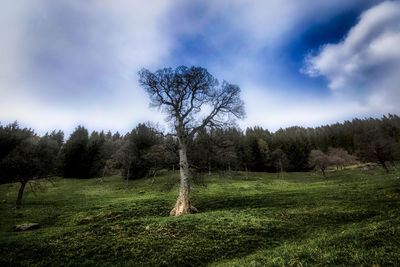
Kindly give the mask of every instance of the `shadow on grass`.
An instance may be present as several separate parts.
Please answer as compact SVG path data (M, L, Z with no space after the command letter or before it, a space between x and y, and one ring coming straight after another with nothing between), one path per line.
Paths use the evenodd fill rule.
M72 220L70 231L51 235L41 235L37 232L25 233L14 233L7 241L2 242L2 249L0 253L0 265L7 266L30 265L108 265L112 266L129 265L142 265L153 266L168 265L177 266L188 265L197 266L243 258L263 250L279 255L286 252L282 264L290 264L290 258L297 257L304 264L321 264L319 252L310 252L311 250L326 251L337 257L330 264L341 264L352 263L353 256L360 252L367 255L357 263L369 264L380 255L379 250L389 251L391 245L393 253L380 261L381 265L393 262L399 249L394 242L398 242L398 233L399 213L395 205L399 203L399 192L380 185L383 189L360 190L344 186L329 185L329 188L312 187L309 191L306 187L284 190L280 187L244 190L248 184L243 184L244 189L233 187L227 189L211 186L205 190L194 191L192 203L200 210L200 214L177 217L168 217L168 213L175 201L174 194L163 194L155 197L125 198L110 202L96 202L99 207L88 205L88 211L82 208L62 219L56 225L62 226L61 222ZM306 245L311 245L311 249L296 249ZM45 233L47 225L40 230ZM287 243L289 248L281 248Z

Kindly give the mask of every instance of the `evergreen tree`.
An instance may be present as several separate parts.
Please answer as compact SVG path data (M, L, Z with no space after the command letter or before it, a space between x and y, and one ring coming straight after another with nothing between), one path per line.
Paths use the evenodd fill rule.
M60 157L60 166L63 177L82 178L86 178L90 177L90 167L87 156L87 150L89 139L88 132L86 128L82 126L78 126L70 136L61 150Z

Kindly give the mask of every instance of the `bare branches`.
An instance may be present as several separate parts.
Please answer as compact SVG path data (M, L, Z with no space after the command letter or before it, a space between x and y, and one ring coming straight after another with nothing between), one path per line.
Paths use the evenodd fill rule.
M167 68L161 69L153 73L143 68L139 73L139 82L145 89L150 97L152 106L162 108L167 114L169 120L173 121L178 137L192 137L201 129L208 126L217 126L223 124L224 121L229 121L233 118L243 118L245 113L243 108L244 104L240 97L240 88L236 85L230 84L225 81L219 86L218 80L213 77L206 69L198 67L191 67L179 66L174 70ZM211 109L208 114L201 116L202 109L208 105Z
M208 115L203 119L201 124L192 130L191 135L193 136L200 130L205 127L208 126L214 127L223 125L225 120L217 118L232 115L236 118L242 119L245 115L243 102L240 98L240 89L238 86L230 84L224 81L221 87L214 91L211 100L212 105L212 109Z

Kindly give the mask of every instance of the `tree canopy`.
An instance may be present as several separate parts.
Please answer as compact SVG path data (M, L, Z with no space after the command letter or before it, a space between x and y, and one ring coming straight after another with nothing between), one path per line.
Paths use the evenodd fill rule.
M180 66L175 69L169 68L165 68L152 72L146 69L142 69L139 73L139 83L147 92L150 98L152 106L161 109L167 116L167 120L171 122L179 143L180 169L180 192L175 207L170 214L175 215L187 214L197 211L189 202L190 184L189 162L187 157L188 145L198 132L207 127L211 127L229 125L235 118L243 118L245 114L244 109L244 104L240 97L240 88L236 85L231 84L225 81L220 84L205 68L197 67L192 67Z

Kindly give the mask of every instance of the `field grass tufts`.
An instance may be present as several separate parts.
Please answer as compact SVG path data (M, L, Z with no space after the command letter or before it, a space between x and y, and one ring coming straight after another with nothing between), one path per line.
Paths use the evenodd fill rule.
M0 266L30 266L34 265L55 266L99 265L110 266L142 265L149 266L171 265L252 266L361 265L400 266L400 172L385 175L380 169L366 171L354 169L327 173L327 180L314 173L287 173L282 180L277 174L263 173L251 173L246 181L244 173L236 173L233 178L218 174L203 177L192 185L192 203L201 213L176 217L168 217L169 212L174 205L178 190L178 172L163 172L152 185L151 179L142 179L130 181L128 189L120 176L107 177L103 183L98 179L59 179L53 184L46 184L47 192L38 192L34 195L28 186L24 198L24 208L19 210L13 209L19 184L0 185ZM28 222L40 223L40 229L24 232L14 232L13 226Z

